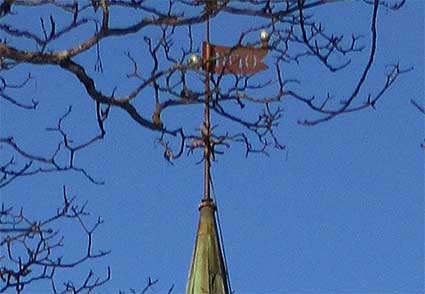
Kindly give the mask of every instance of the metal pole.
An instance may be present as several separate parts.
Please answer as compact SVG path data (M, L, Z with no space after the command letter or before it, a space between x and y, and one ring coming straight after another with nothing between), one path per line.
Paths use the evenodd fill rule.
M205 63L205 95L204 118L204 125L202 129L202 134L204 142L204 200L209 201L211 200L210 193L210 179L211 157L211 142L210 138L211 134L210 119L210 88L209 84L210 72L210 55L211 51L210 44L210 40L209 15L206 22L206 47L204 51L203 59Z

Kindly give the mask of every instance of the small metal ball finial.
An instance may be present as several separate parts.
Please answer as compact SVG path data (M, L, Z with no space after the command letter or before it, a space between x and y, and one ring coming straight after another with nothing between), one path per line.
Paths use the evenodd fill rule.
M269 35L267 31L266 30L262 30L260 33L260 37L261 41L268 41L269 37Z
M188 62L188 64L193 67L198 67L200 64L200 57L198 55L194 54L193 54L189 57Z

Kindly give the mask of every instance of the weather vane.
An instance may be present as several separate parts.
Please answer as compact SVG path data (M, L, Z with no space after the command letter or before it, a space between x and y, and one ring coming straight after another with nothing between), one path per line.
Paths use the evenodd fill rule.
M200 217L193 256L186 290L187 294L207 293L212 294L226 294L231 292L226 261L222 244L221 235L217 233L217 222L215 216L217 208L212 199L210 191L211 187L211 159L213 152L212 130L210 120L210 103L211 99L210 82L210 75L215 74L251 75L269 68L262 62L268 52L269 34L264 29L260 33L261 47L239 45L232 47L210 44L210 27L209 16L217 7L217 1L206 0L206 39L203 43L202 50L202 58L195 54L189 57L188 64L194 68L202 68L205 74L205 85L204 120L201 130L201 136L204 148L204 193L202 201L199 207Z
M195 68L202 67L205 73L205 94L204 117L203 127L201 133L204 144L204 158L205 182L204 199L210 199L209 186L210 171L211 147L211 136L212 134L210 124L210 100L211 98L209 80L210 80L210 74L217 74L221 75L225 74L248 75L252 75L256 73L267 69L269 67L262 62L268 52L269 33L263 29L260 33L261 47L239 45L232 47L211 44L209 34L209 18L206 19L206 41L203 42L202 51L202 58L195 54L190 56L188 62L190 66Z

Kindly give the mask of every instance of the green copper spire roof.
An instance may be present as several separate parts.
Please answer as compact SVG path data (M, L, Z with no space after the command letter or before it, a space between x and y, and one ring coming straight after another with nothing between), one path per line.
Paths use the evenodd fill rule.
M225 294L229 293L228 281L219 239L217 231L217 226L214 212L216 208L212 200L207 199L202 202L199 209L200 211L200 217L198 229L190 271L186 289L186 294Z

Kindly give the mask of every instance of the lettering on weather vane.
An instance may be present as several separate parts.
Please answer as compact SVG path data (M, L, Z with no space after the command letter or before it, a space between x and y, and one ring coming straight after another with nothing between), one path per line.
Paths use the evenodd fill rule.
M210 61L208 71L217 74L227 74L250 75L267 69L268 67L263 61L268 52L268 35L261 35L262 43L262 47L258 48L252 46L246 47L241 46L237 47L230 47L210 44L206 42L203 43L203 57L209 56Z

